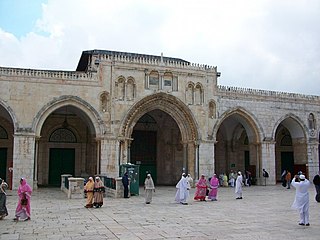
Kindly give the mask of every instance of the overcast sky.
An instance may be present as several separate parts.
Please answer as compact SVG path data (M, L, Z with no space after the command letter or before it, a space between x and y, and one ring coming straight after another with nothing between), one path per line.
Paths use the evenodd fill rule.
M220 85L320 95L320 0L210 0L206 1L184 0L143 0L17 0L0 0L0 66L56 70L75 70L82 51L96 49L109 50L158 55L181 58L190 62L217 66L221 76L217 81Z

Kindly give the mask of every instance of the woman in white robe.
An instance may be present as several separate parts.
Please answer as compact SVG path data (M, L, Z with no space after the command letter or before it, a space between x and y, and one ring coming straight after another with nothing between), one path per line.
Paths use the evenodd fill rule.
M147 174L147 178L146 178L144 183L145 197L145 202L146 204L150 204L152 200L153 192L155 192L155 188L153 180L151 176L151 174Z
M242 199L242 192L243 178L241 173L239 170L235 185L235 189L236 199Z
M184 205L188 205L188 201L189 195L190 185L186 177L185 172L184 174L183 172L182 177L179 182L178 182L176 186L177 190L175 197L175 201Z
M301 176L296 175L293 179L291 183L291 184L295 189L296 187L296 192L295 199L292 205L292 209L296 209L299 211L300 217L299 225L304 225L309 226L309 196L308 189L311 185L309 181L306 179L304 175L299 175Z

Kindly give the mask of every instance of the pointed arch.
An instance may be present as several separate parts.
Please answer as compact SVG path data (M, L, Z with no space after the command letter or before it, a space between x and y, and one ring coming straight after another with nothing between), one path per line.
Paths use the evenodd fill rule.
M92 133L94 133L97 137L101 137L105 131L105 127L101 118L98 112L88 103L77 96L65 95L51 101L44 105L36 115L33 121L32 126L32 130L35 132L36 136L40 136L41 129L45 121L51 113L60 108L68 105L73 106L81 110L82 117L89 123L89 127Z
M307 135L308 129L307 127L299 117L291 113L290 113L288 114L287 114L278 119L278 120L275 124L272 131L272 136L274 140L275 138L277 129L281 123L289 130L292 137L293 138L307 138L308 134Z
M182 101L175 97L164 93L158 93L146 97L141 100L131 107L126 116L123 120L121 124L119 136L121 137L130 138L133 128L140 118L145 114L153 110L158 109L163 111L169 114L176 122L181 132L182 140L186 142L191 141L196 141L199 137L198 127L193 115L189 108L185 105Z
M219 120L214 126L212 136L215 137L220 127L225 120L230 117L233 117L243 125L247 133L248 137L251 142L254 142L259 143L264 137L264 132L262 127L259 123L259 122L252 113L251 113L245 109L240 107L236 107L238 108L231 109L222 114L221 118Z

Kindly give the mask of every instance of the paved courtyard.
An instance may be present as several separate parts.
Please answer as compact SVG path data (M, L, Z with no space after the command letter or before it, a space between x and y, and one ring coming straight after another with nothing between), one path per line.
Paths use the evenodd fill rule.
M33 193L32 200L32 216L31 221L23 222L14 222L13 220L17 197L15 192L9 192L7 207L10 215L0 222L0 239L91 239L124 239L128 240L139 239L233 239L292 239L299 240L318 239L320 234L320 204L314 201L314 189L310 188L310 227L298 226L298 212L290 208L294 198L295 189L288 190L279 185L275 186L254 186L244 188L244 199L235 201L234 188L219 188L218 202L195 202L191 197L187 206L174 203L175 187L158 187L151 205L144 205L144 196L142 188L139 196L133 196L128 199L121 199L105 198L105 205L100 209L84 209L85 199L67 199L67 195L56 188L41 188ZM192 198L195 189L191 189Z

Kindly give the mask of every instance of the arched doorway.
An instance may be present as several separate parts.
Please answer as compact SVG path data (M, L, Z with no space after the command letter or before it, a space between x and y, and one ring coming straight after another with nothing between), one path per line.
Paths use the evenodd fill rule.
M284 170L288 170L293 174L291 175L297 174L298 171L302 171L303 173L307 174L307 165L308 161L307 152L307 145L305 135L301 124L299 124L298 120L293 117L287 117L279 123L275 132L275 138L274 138L276 142L275 147L275 158L276 178L277 182L281 180L281 175Z
M196 139L198 139L198 133L194 118L189 108L181 101L176 97L163 93L158 93L147 97L136 103L129 111L122 123L120 139L124 139L121 149L121 163L125 163L129 162L141 165L141 173L140 180L144 179L147 171L155 174L157 184L164 185L174 185L181 177L181 172L189 172L193 175L195 174L196 160Z
M145 114L139 119L132 132L131 153L130 155L131 163L136 164L140 166L140 175L139 177L140 183L143 183L147 173L151 173L156 184L165 185L171 185L175 183L177 178L176 173L182 171L183 165L183 160L182 141L180 131L177 124L170 115L160 110L154 110Z
M61 174L70 174L76 177L86 177L100 173L100 163L99 142L98 140L101 135L97 115L94 109L87 103L76 97L69 96L65 96L47 105L39 112L37 121L34 123L37 135L36 144L36 166L35 175L38 186L60 186Z
M14 126L13 121L11 117L11 114L7 111L8 107L4 105L5 106L3 106L0 101L0 178L4 179L9 185L10 189L12 189L12 182L13 152L13 144Z
M259 148L258 150L259 142L258 129L252 117L247 113L240 109L236 109L227 113L223 116L217 131L216 137L215 154L215 171L218 175L226 173L228 177L231 170L235 172L240 171L245 175L248 171L251 175L253 184L255 184L258 176L257 174L260 169Z

